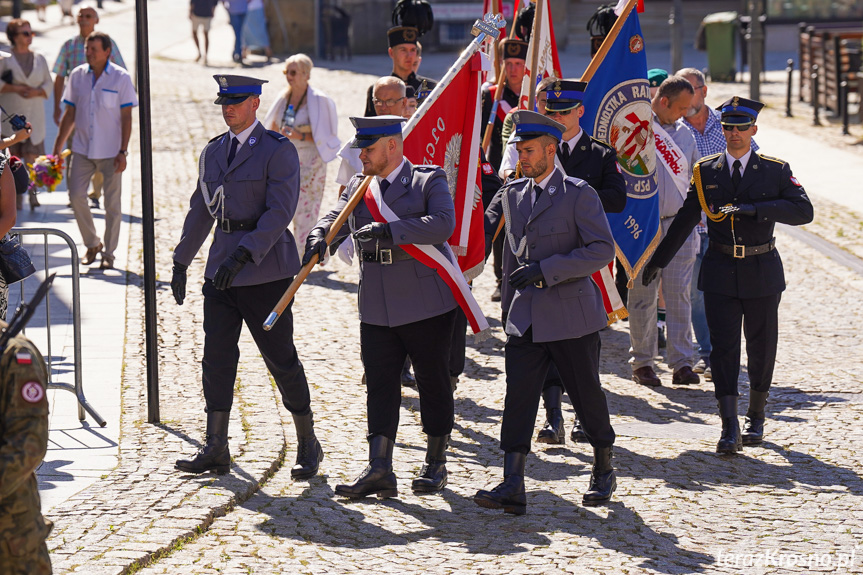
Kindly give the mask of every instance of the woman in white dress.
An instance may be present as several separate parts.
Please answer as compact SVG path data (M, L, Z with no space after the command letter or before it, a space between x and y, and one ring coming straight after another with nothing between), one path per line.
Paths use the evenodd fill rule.
M301 257L307 235L317 222L326 179L326 163L335 159L341 146L337 133L338 120L335 103L330 97L308 85L313 64L312 60L304 54L297 54L287 59L285 71L288 87L271 106L264 120L264 126L268 129L278 131L290 139L295 146L299 155L301 186L298 205L293 220L293 231Z

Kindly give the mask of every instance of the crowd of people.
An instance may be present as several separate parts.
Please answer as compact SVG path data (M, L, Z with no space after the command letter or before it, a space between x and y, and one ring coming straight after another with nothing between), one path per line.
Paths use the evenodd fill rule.
M218 99L229 131L211 140L202 153L198 182L174 257L172 288L178 305L185 300L187 269L216 223L205 272L203 384L207 416L206 441L196 455L175 464L184 472L229 471L228 428L241 324L248 325L295 421L298 443L294 477L314 476L325 453L314 432L307 380L294 343L290 303L268 337L260 326L301 267L325 262L333 254L360 260L359 320L368 419L369 463L353 482L335 486L336 495L352 498L397 496L399 485L392 466L405 373L412 364L427 445L424 465L410 486L417 493L439 492L447 484L446 453L454 418L453 394L464 363L465 325L473 300L446 244L455 227L455 210L445 174L439 167L414 165L404 156L402 126L411 115L410 98L421 102L435 86L434 80L417 75L419 30L397 25L387 32L393 72L369 86L364 117L351 117L356 135L338 149L335 104L310 84L312 61L302 54L291 57L284 68L288 84L260 123L256 116L264 81L244 76L218 75ZM615 436L599 374L601 335L609 321L599 286L589 277L614 261L614 240L605 214L624 211L628 197L614 148L587 135L580 125L587 82L550 77L538 85L536 111L515 110L528 47L523 39L503 40L502 94L490 84L482 92L483 121L493 120L490 154L483 180L486 257L497 253L495 301L499 301L505 334L506 399L502 422L503 483L475 495L477 505L520 515L527 510L524 477L540 396L544 400L547 421L535 439L540 443L566 443L561 402L565 389L578 416L570 438L593 446L593 467L582 503L595 506L611 499L617 482L612 461ZM736 97L713 111L705 105L707 88L702 72L689 68L674 74L651 70L653 131L676 151L677 171L657 160L657 181L662 243L628 288L631 379L640 385L662 386L654 365L659 349L660 307L664 307L671 386L700 384L699 373L712 375L723 426L716 452L729 454L762 441L777 338L776 311L784 281L772 234L775 223L801 224L812 220L812 204L784 161L753 153L759 102ZM737 422L737 383L742 327L747 336L751 393L744 429ZM326 162L339 158L337 207L318 219ZM259 178L243 187L231 173L252 166ZM715 270L724 270L724 281L714 281ZM737 284L760 270L765 276Z

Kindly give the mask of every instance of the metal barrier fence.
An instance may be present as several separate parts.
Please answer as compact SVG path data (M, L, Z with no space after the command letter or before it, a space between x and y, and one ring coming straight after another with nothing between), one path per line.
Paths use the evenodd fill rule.
M47 344L47 360L49 377L48 388L65 390L71 392L76 396L78 404L78 420L85 421L85 411L103 428L107 423L89 403L84 394L82 376L81 327L79 258L75 241L71 237L61 230L49 228L13 228L12 233L16 233L20 236L43 236L44 259L46 276L50 273L48 247L48 235L57 236L66 242L71 252L72 282L72 300L74 385L68 383L54 381L52 366L53 357L51 343L50 289L45 299ZM24 281L20 282L21 300L24 301Z

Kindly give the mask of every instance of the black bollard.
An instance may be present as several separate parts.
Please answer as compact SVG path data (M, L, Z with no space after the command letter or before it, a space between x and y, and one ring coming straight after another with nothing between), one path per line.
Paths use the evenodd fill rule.
M843 79L839 87L839 106L841 111L842 123L842 135L850 135L849 126L848 94L848 84L847 75L843 73Z
M820 97L819 92L819 81L818 70L819 68L816 64L811 67L813 71L810 78L811 79L812 91L813 119L813 125L820 126L821 124L819 117L819 101Z
M792 81L793 75L794 63L792 59L788 59L786 68L787 74L787 83L786 106L786 111L785 113L786 117L793 117L791 108L792 94Z

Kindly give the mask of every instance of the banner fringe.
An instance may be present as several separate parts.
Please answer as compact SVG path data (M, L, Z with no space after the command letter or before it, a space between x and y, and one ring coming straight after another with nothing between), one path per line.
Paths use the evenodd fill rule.
M492 331L491 326L473 335L473 342L478 344L492 337Z
M611 325L617 321L625 319L629 316L627 309L623 307L608 313L608 321L607 325Z
M462 272L467 282L470 282L477 277L483 272L485 264L485 260L481 260L477 265Z

